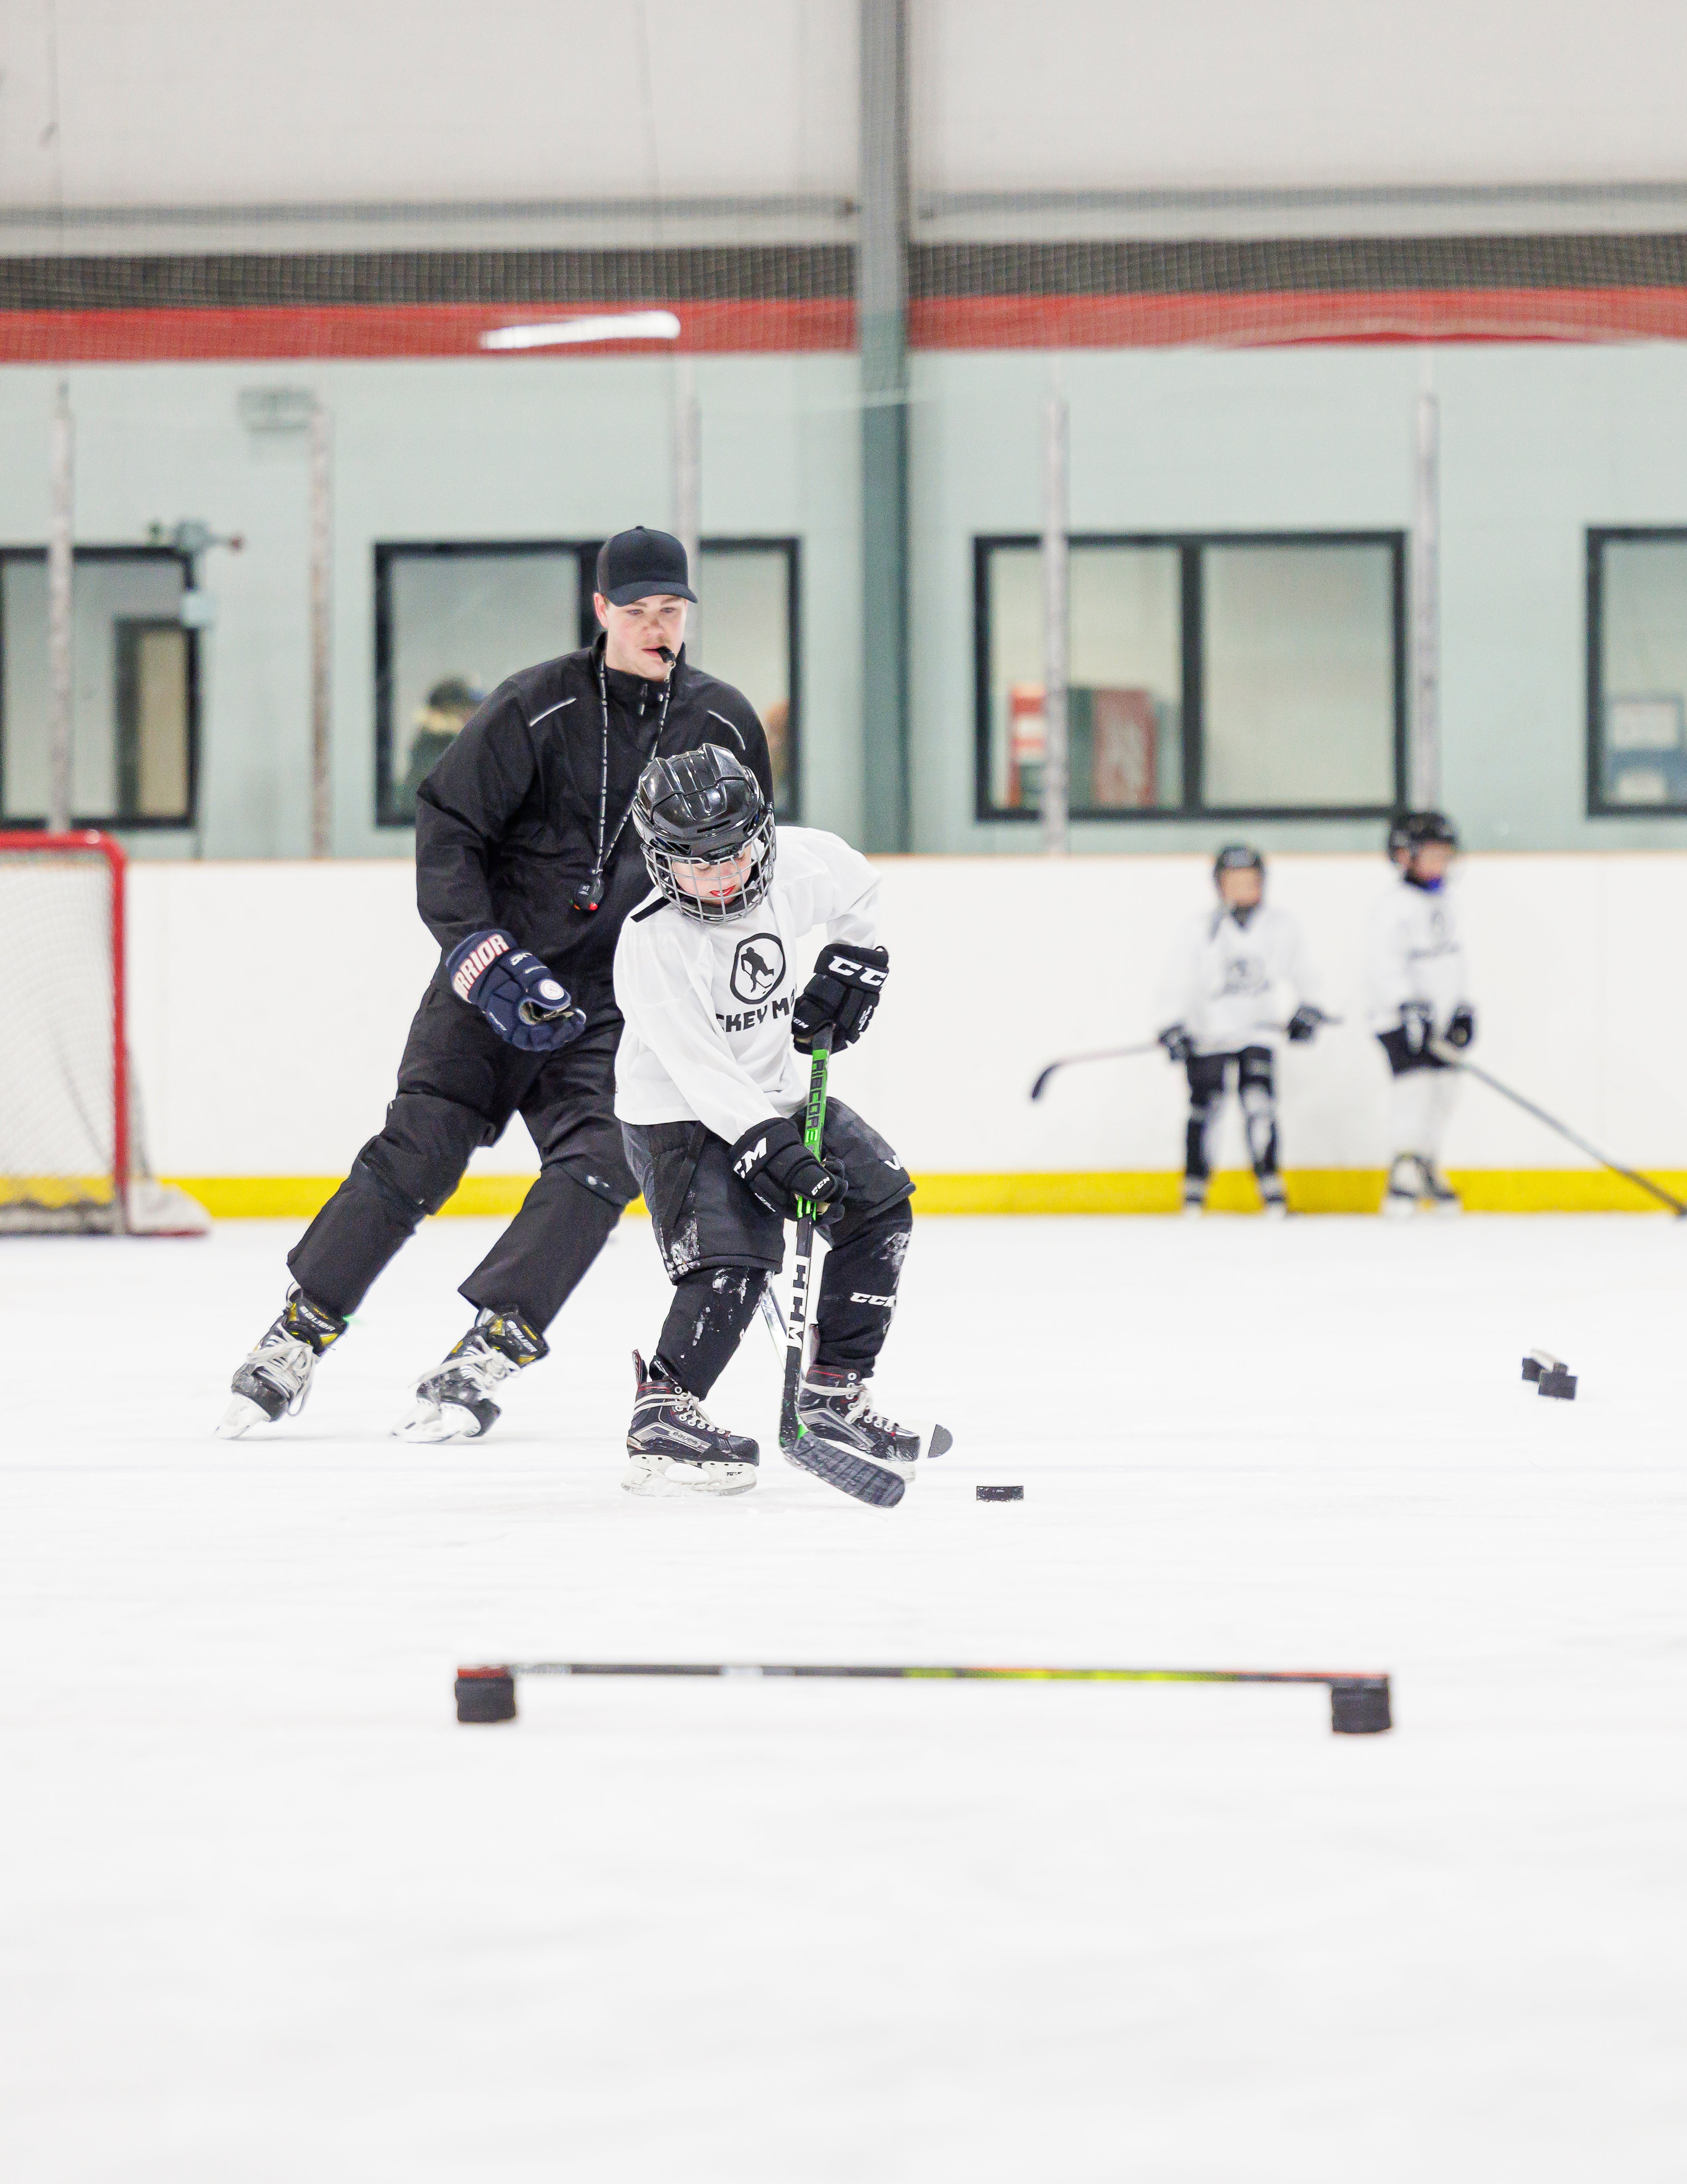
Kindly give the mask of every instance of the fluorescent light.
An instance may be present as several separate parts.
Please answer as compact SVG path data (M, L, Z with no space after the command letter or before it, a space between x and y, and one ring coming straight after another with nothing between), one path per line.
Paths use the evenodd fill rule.
M488 350L521 350L551 346L626 340L673 340L679 337L682 325L676 315L665 309L576 317L531 324L501 326L480 336L480 347Z

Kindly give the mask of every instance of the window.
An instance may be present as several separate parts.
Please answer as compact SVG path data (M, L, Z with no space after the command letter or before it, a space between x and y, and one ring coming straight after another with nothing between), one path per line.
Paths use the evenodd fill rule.
M381 825L413 826L416 788L482 699L509 673L591 642L598 629L592 602L598 541L376 545L376 811ZM743 691L766 727L781 816L795 816L798 783L798 542L735 539L703 542L688 658Z
M1687 811L1687 531L1590 531L1588 544L1589 759L1588 811L1594 815Z
M1404 795L1404 538L1388 533L1276 537L1073 538L1070 550L1069 744L1072 811L1084 817L1384 816ZM1033 538L977 539L974 543L978 817L1033 817L1038 812L1043 749L1043 606L1040 543Z
M192 566L183 556L154 549L89 549L75 553L72 586L72 805L76 824L137 828L192 826L195 816L198 684L197 633L179 619ZM47 560L43 550L0 550L0 819L9 824L44 824L50 801L49 664Z

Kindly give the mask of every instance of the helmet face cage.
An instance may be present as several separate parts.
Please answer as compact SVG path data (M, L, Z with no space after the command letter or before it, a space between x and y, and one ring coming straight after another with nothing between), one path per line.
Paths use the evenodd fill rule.
M1458 846L1457 832L1443 813L1433 811L1407 812L1398 816L1390 824L1387 845L1389 856L1396 862L1408 861L1419 849L1435 843L1456 850Z
M1261 853L1250 845L1233 843L1220 849L1215 860L1213 875L1216 885L1227 872L1249 870L1258 872L1263 883L1265 865Z
M724 922L738 917L762 902L770 889L775 866L777 848L774 813L766 808L749 834L713 848L699 844L676 846L639 827L643 856L651 880L665 898L685 914L705 923ZM704 899L682 889L676 878L675 866L727 862L746 848L755 861L740 887L731 896L718 900Z

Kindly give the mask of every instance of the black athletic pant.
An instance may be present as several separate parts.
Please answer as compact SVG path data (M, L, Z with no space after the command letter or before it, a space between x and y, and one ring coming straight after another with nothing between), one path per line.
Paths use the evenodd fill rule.
M409 1034L384 1128L363 1148L347 1178L291 1253L287 1265L305 1295L342 1316L354 1312L370 1285L426 1215L436 1212L455 1190L474 1150L496 1142L514 1115L521 1114L539 1152L542 1169L517 1214L481 1264L459 1287L473 1306L517 1312L539 1332L550 1323L600 1251L634 1192L613 1110L613 1066L622 1024L607 994L580 1000L589 1022L580 1039L554 1053L526 1053L500 1039L483 1017L437 979L427 989Z
M1234 1064L1250 1158L1257 1178L1275 1177L1278 1161L1272 1054L1267 1047L1251 1046L1234 1053L1191 1056L1186 1066L1189 1089L1189 1111L1186 1136L1186 1175L1191 1181L1205 1184L1211 1174L1211 1132L1224 1099L1227 1072Z
M728 1145L699 1122L625 1126L626 1154L650 1212L656 1240L675 1292L655 1355L680 1384L698 1397L705 1396L727 1365L758 1307L769 1276L783 1266L786 1223L763 1206L732 1168ZM824 1134L827 1155L842 1161L846 1180L845 1201L821 1226L828 1246L814 1308L815 1362L870 1375L888 1331L911 1228L912 1183L888 1144L849 1107L836 1100L828 1105Z

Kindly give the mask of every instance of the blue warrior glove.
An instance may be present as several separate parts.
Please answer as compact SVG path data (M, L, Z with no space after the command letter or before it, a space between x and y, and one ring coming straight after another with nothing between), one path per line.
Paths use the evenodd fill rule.
M547 1051L562 1048L580 1036L587 1023L583 1012L573 1007L570 994L544 964L529 952L518 948L509 933L493 928L471 934L448 954L445 965L452 989L459 1000L481 1010L497 1034L521 1050Z

